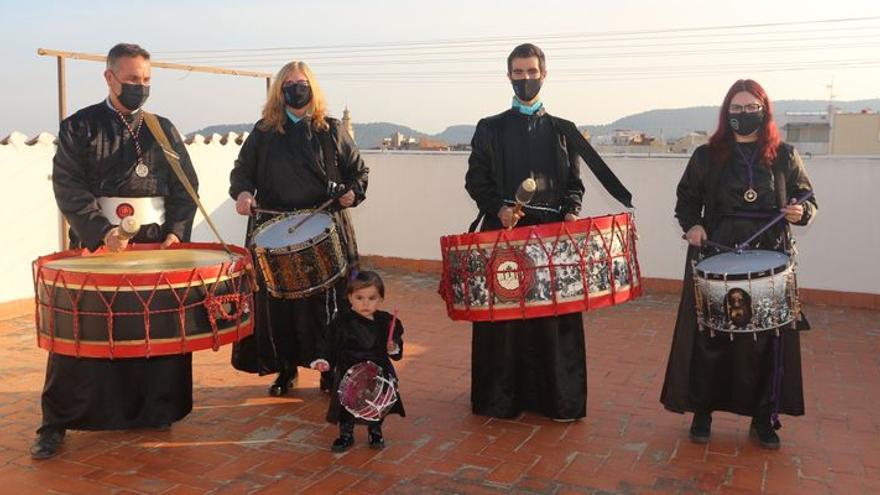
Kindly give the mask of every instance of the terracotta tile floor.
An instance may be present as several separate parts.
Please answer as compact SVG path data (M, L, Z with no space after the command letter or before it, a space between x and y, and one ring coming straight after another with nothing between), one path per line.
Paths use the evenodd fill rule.
M807 416L785 419L781 451L763 451L747 439L748 419L717 413L711 442L703 447L686 441L689 417L665 412L658 401L678 297L664 294L650 295L631 303L590 313L586 317L589 375L588 418L564 425L530 414L511 421L476 417L469 413L470 325L448 321L433 276L387 272L389 298L385 308L399 307L407 330L407 356L398 367L409 417L391 417L386 424L387 448L379 453L365 447L365 432L358 428L356 448L344 454L332 454L328 448L338 430L322 421L328 399L318 391L316 373L302 370L296 389L287 398L268 398L265 389L272 379L235 372L229 365L229 347L195 354L195 411L169 431L69 432L62 456L37 463L26 454L39 421L39 396L44 375L45 352L36 348L31 314L5 315L0 327L0 493L134 494L343 493L772 493L797 493L880 494L880 313L834 307L807 307L814 329L802 335Z

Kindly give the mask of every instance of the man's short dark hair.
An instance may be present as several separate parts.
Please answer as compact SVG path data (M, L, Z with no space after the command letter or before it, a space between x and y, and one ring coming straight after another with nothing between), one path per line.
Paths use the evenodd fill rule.
M514 48L507 58L508 75L512 72L512 61L516 58L524 58L537 57L539 62L539 67L542 73L546 71L545 53L540 48L533 44L529 43L525 43Z
M118 60L119 59L125 57L142 57L147 60L150 60L150 53L139 45L128 43L119 43L110 49L107 58L107 68L113 68Z

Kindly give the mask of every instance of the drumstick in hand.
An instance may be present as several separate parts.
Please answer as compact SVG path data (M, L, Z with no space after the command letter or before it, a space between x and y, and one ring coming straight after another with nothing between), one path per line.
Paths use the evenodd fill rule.
M397 320L398 310L396 309L393 311L391 323L389 327L386 346L386 349L390 355L392 350L397 350L397 345L393 341L393 335Z
M139 221L132 216L124 217L118 227L119 231L118 237L123 240L129 240L137 235L141 227Z
M513 216L512 223L508 226L508 230L511 230L517 223L525 205L529 204L533 198L536 190L536 181L530 177L522 181L516 192L515 197L516 204L513 209Z

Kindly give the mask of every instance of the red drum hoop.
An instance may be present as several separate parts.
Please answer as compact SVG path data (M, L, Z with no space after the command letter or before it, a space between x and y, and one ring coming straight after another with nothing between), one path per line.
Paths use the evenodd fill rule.
M70 250L41 257L34 261L35 317L38 346L51 352L69 356L95 358L131 358L181 354L206 349L217 350L220 346L240 340L253 332L252 308L255 276L251 255L245 248L229 246L233 256L227 254L222 245L213 243L179 243L162 250L159 244L132 244L124 252L111 254L102 248L93 253L83 250Z
M623 213L573 221L441 237L443 271L439 291L446 304L449 317L454 320L481 321L497 321L545 317L585 311L622 303L639 297L642 293L641 275L636 254L636 241L635 225L631 214Z

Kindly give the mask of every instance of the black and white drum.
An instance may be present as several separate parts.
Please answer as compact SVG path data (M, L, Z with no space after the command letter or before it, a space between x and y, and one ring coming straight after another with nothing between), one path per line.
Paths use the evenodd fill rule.
M708 329L712 332L729 332L731 340L736 333L756 333L774 330L778 333L780 327L795 326L800 310L795 273L796 265L791 257L784 253L766 250L750 250L741 252L728 252L708 257L696 263L693 270L695 289L697 318L700 330Z

